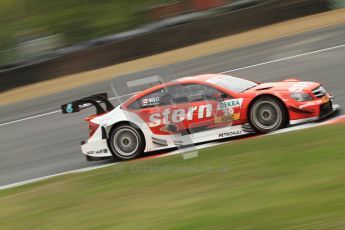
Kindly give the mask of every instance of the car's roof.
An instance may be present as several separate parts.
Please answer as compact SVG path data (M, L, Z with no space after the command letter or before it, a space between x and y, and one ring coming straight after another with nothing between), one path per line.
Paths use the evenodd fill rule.
M157 85L147 89L140 92L128 99L125 103L126 104L130 103L138 98L142 97L142 96L155 91L158 89L162 88L162 86L165 87L176 84L177 83L187 84L188 83L199 83L206 82L210 79L215 78L222 79L220 78L228 77L228 75L216 74L202 74L204 75L199 75L186 77L175 79L177 80L167 82L162 84Z
M145 94L156 90L162 87L162 86L165 87L173 85L177 83L179 84L196 83L208 82L208 80L213 79L215 78L220 79L227 77L229 77L228 75L216 74L205 74L201 75L191 76L181 78L158 85L152 87L148 89L142 91L138 94Z
M215 77L219 79L223 78L228 77L228 75L218 74L204 74L202 75L192 76L180 78L175 81L182 83L199 82L205 82L209 80L210 79L215 78Z

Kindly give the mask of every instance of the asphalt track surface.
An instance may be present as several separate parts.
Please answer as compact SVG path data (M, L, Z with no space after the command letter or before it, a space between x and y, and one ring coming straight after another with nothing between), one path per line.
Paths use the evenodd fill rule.
M0 107L0 186L96 165L109 164L111 160L105 161L87 162L80 152L80 141L87 138L87 123L82 119L93 113L92 109L87 109L79 113L68 115L64 115L59 112L59 105L70 101L101 92L108 92L111 97L128 94L134 91L127 88L125 82L150 76L159 75L165 82L179 77L195 75L205 73L217 73L231 70L231 75L247 78L256 81L277 81L292 77L297 77L303 80L316 81L322 82L327 90L333 94L337 103L345 108L345 24L315 30L275 40L203 57L180 63L122 76L118 76L111 81L107 81L43 97ZM116 90L115 96L111 86L111 82ZM115 99L112 103L117 104L119 100ZM39 115L31 119L26 118ZM128 98L123 96L122 100Z

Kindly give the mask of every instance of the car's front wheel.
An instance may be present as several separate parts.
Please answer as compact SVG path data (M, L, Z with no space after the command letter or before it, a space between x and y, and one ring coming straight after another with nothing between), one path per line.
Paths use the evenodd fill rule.
M250 108L249 115L249 119L250 123L255 130L260 133L266 133L282 128L287 125L287 121L288 115L284 105L280 100L274 97L266 96L262 96L254 101L254 102Z
M143 152L145 145L144 138L141 132L135 128L129 125L122 125L115 128L110 132L109 141L109 145L112 153L115 158L121 160L127 160L135 158L139 156Z

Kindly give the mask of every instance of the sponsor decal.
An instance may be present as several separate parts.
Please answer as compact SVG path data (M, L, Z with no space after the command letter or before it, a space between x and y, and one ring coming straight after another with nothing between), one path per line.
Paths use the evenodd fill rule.
M103 149L99 150L93 151L89 151L86 153L91 155L94 154L108 153L108 150L106 149Z
M185 109L176 109L172 110L169 108L164 109L163 112L151 114L149 118L149 127L156 127L163 124L176 123L181 122L184 120L193 120L193 116L194 112L197 112L197 119L201 119L211 117L213 111L212 104L204 104L206 105L192 106ZM229 121L233 119L239 120L239 114L234 117L234 112L233 108L242 106L243 98L227 100L218 103L217 110L224 110L224 115L220 118L215 120L221 122Z
M240 118L240 113L235 113L237 114L233 114L232 117L233 120L239 120Z
M216 125L218 123L231 122L232 120L232 116L230 115L223 115L225 116L217 117L216 116L215 121Z
M142 99L142 107L146 107L150 106L159 105L160 99L159 97L153 97L151 98L146 98Z
M242 105L243 99L244 98L240 98L238 99L232 99L219 102L218 105L217 110L223 110L236 107L240 107Z
M66 108L66 112L68 113L72 113L73 111L73 107L72 103L68 103L70 104L67 104Z
M235 130L237 131L232 131L221 133L219 134L219 138L225 138L235 136L240 135L242 134L242 130Z
M193 118L194 111L198 111L198 119L206 118L212 116L212 105L210 104L204 104L206 105L195 106L189 107L187 110L183 109L170 110L169 108L163 109L165 110L161 113L156 113L152 114L149 118L150 122L148 123L149 127L156 127L162 124L166 124L170 123L170 121L174 123L182 122L184 120L192 120Z
M224 116L218 117L215 118L215 123L219 123L228 122L235 120L239 120L240 118L240 113L238 113L234 114L234 110L233 108L242 106L243 98L238 98L240 99L232 99L223 101L218 103L217 110L223 110L224 112Z
M216 117L215 120L216 125L218 123L228 122L235 121L240 119L240 113L235 113L237 114L225 115L220 117Z

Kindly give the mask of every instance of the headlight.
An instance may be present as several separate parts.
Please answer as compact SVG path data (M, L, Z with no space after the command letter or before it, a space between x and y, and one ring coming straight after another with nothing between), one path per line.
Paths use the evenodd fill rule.
M309 101L313 100L312 96L310 94L306 93L292 93L294 94L290 94L290 97L296 100L297 101L301 102L305 101Z

